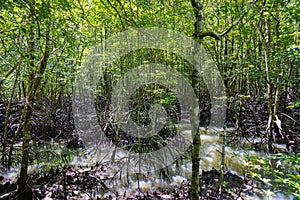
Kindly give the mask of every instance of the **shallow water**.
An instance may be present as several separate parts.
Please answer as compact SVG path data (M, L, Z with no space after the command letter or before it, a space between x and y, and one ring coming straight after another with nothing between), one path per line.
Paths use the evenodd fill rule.
M140 174L139 177L122 172L120 174L120 166L116 165L110 165L106 172L102 174L103 178L116 176L107 186L109 187L109 192L104 194L96 194L102 197L117 192L122 196L126 191L126 196L134 195L140 192L155 191L159 190L161 188L179 185L184 181L191 178L192 166L191 162L189 158L185 158L181 160L180 165L172 164L167 167L168 173L168 177L162 178L161 171L154 171L147 173ZM223 142L223 136L221 136L224 132L213 130L208 130L202 129L201 140L201 152L200 169L205 171L210 170L213 168L220 169L222 157L221 154ZM104 147L98 146L97 149L91 148L72 156L68 164L76 168L79 166L91 166L98 162L102 163L105 162L110 163L114 150L114 146L109 143L105 144L101 143ZM239 145L230 146L225 144L225 169L242 176L244 176L248 169L245 166L246 160L245 155L265 156L265 153L252 150L245 150ZM0 175L13 182L15 182L19 172L18 168L13 168L12 170L0 173ZM29 173L36 173L43 169L44 165L50 165L51 163L42 162L44 164L37 164L29 166ZM293 199L293 195L286 195L282 193L275 193L271 199L277 200L282 199ZM128 155L126 151L118 151L114 160L117 162ZM266 199L258 190L257 193L252 196L248 196L248 199ZM57 145L56 150L56 154L58 155L67 150L60 145ZM184 134L189 134L188 126L184 126ZM226 133L230 136L230 131Z

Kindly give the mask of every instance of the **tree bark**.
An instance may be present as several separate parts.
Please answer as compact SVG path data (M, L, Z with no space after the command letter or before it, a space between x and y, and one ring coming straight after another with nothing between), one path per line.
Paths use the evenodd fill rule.
M30 122L32 114L32 105L29 104L32 102L32 95L25 97L24 120L24 124L22 144L22 154L21 165L20 176L18 180L18 192L17 190L19 200L32 199L32 191L30 187L28 186L27 181L27 175L29 150L30 134ZM35 58L34 54L35 50L35 32L34 27L35 23L34 14L34 1L31 1L30 8L30 16L31 22L29 25L29 48L28 52L29 56L29 66L28 68L32 70L35 66ZM28 86L26 90L26 95L30 94L30 87L33 83L34 72L31 72L28 78Z
M19 184L18 193L18 200L25 200L32 199L32 191L27 182L28 176L27 172L29 155L30 141L31 136L30 131L31 125L31 121L35 99L36 94L41 82L42 76L47 66L47 62L50 54L49 50L50 42L50 24L46 24L45 39L45 44L44 53L41 59L38 67L36 71L34 70L35 66L35 29L34 31L35 23L35 19L34 15L35 11L35 1L33 0L30 6L30 15L31 19L29 37L29 64L31 71L28 78L28 82L26 90L25 106L24 111L24 125L23 136L22 155L20 176L18 180L18 186Z
M205 20L203 4L200 0L190 0L194 11L195 16L194 31L193 38L194 36L195 41L199 42L201 47L203 38L207 36L213 37L217 40L221 40L221 38L229 33L244 17L246 13L242 14L238 20L234 23L225 31L219 34L215 32L211 31L204 31L204 22ZM199 119L191 119L196 121L192 122L193 126L195 124L198 126L192 128L192 134L194 137L193 141L192 154L192 170L191 193L191 200L199 200L199 177L200 155L201 141L199 129ZM196 92L197 91L196 86L196 73L194 69L192 72L192 86ZM199 90L197 95L198 99L200 94Z
M16 72L15 78L12 90L9 101L6 112L5 125L3 134L2 151L2 157L1 159L2 165L7 167L7 168L11 167L6 163L7 149L6 151L7 143L7 137L9 130L8 131L9 125L9 119L11 112L11 107L14 96L17 83L19 75L20 69L18 65Z

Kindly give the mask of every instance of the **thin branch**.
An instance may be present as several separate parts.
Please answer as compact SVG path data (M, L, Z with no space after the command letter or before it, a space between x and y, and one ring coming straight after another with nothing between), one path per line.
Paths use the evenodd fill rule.
M222 37L226 35L235 27L240 23L245 16L246 16L247 12L244 12L240 18L231 25L228 29L221 33L220 34L212 31L207 31L199 33L196 36L201 39L202 39L207 36L209 36L215 38L216 40L220 40L221 38ZM194 9L195 14L196 16L199 15L199 12L202 12L203 8L203 6L200 2L196 2L196 0L191 0L192 5ZM255 16L256 14L262 12L260 11L252 15ZM257 1L257 0L253 2L254 5ZM250 17L249 21L251 19Z
M125 29L125 27L124 23L122 19L122 17L120 13L117 9L110 1L111 0L108 0L108 2L110 5L116 12L119 18L122 25L122 28Z
M202 39L207 36L209 36L215 38L216 40L220 40L222 35L216 33L212 31L207 31L200 33L196 36L198 36L198 38Z
M4 49L4 54L6 57L7 54L7 50L4 42L1 36L0 38L1 42Z
M231 25L231 27L230 27L222 33L219 35L222 37L229 33L236 25L240 23L240 22L244 17L246 14L245 12L236 22Z
M125 9L123 4L122 4L120 0L117 0L117 1L122 8L122 10L126 17L124 18L127 22L132 23L136 26L137 26L136 22L135 21L131 19L132 20L128 19L132 17L129 17Z
M198 38L202 39L207 36L209 36L215 38L217 40L221 40L221 36L222 37L226 35L237 25L238 25L243 18L246 14L245 12L241 17L226 30L220 34L216 33L212 31L208 31L202 32L197 35Z
M15 71L20 64L21 63L20 60L22 60L22 56L19 60L19 62L15 63L15 64L10 70L0 81L0 89L2 85L5 80Z

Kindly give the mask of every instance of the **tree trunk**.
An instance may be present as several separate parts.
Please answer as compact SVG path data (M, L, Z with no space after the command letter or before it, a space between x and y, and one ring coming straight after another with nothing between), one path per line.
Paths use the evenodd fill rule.
M19 188L18 189L18 198L19 200L32 199L32 192L31 188L27 185L27 176L28 176L27 172L28 166L29 150L30 144L29 146L30 138L30 125L32 113L33 111L31 106L27 103L26 102L25 111L24 123L23 138L22 153L21 168L20 177L18 181Z
M279 93L280 89L279 80L280 75L277 68L278 62L270 62L270 58L272 58L271 49L278 48L279 45L273 41L271 43L271 31L269 30L271 25L271 21L267 17L267 13L265 13L264 18L265 28L265 32L264 34L266 39L264 45L265 68L267 84L267 89L268 111L268 121L266 129L266 134L267 146L269 153L274 153L273 143L277 142L276 141L276 137L280 136L284 138L281 127L281 122L278 117L277 114L279 102ZM276 22L276 26L275 35L279 38L279 19L274 18ZM275 73L278 78L274 79L270 77L270 73Z
M7 159L6 157L7 155L7 149L6 151L7 143L7 139L9 124L9 119L11 112L11 106L14 96L17 83L19 75L19 70L20 72L19 64L16 71L16 73L15 78L12 90L9 101L6 112L5 125L3 134L2 151L2 157L1 159L2 165L7 167L7 168L11 167L6 163Z
M194 200L198 200L199 198L199 177L200 157L201 141L199 129L199 122L198 115L196 115L198 117L195 119L191 119L192 127L192 135L194 136L193 140L192 151L192 170L191 189L191 199ZM202 38L198 37L203 31L203 5L199 2L194 1L196 0L191 0L192 6L193 6L196 19L194 26L194 38L196 41L201 43ZM196 90L198 94L196 94L198 99L200 91L196 89L197 82L196 75L196 71L192 69L192 86L195 92ZM190 111L194 113L194 110Z
M30 5L30 18L32 19L30 24L29 41L29 59L30 73L28 77L28 82L26 90L25 106L24 111L24 125L23 136L22 155L20 176L18 180L18 185L19 187L17 192L19 200L27 200L32 199L32 191L27 182L28 180L28 174L27 174L29 154L30 142L31 135L30 132L31 125L31 121L36 94L41 82L42 76L47 66L47 62L50 54L49 49L50 43L49 45L50 39L50 24L46 24L45 39L45 44L44 53L42 56L37 70L33 70L35 69L35 34L34 30L35 24L35 19L34 15L35 11L35 1L33 0Z
M29 187L27 183L27 179L28 173L27 175L28 163L29 152L30 132L30 124L32 113L32 108L33 104L30 105L33 99L31 94L30 94L34 79L33 80L34 74L33 70L29 75L28 79L28 83L26 91L26 95L31 95L25 97L24 118L22 148L22 154L21 165L20 176L18 180L18 192L17 190L19 200L32 199L32 191L30 187ZM35 68L35 55L34 57L35 49L35 32L34 28L35 24L34 13L34 1L31 1L30 7L30 17L32 21L29 25L30 32L29 33L29 53L28 51L29 57L29 67L27 67L31 70Z
M194 33L193 38L194 36L195 41L199 42L201 47L201 44L204 37L208 36L212 37L217 40L219 40L224 36L226 35L241 21L245 15L245 14L241 15L239 19L234 23L226 30L223 32L219 34L212 31L204 31L204 12L203 3L199 0L191 0L191 3L194 11L195 17L194 29ZM193 141L192 154L192 166L191 199L194 200L198 200L199 198L199 169L200 155L201 141L199 129L199 120L198 118L196 119L192 119L192 126L196 125L196 127L192 127L192 134L194 137ZM192 87L193 87L195 91L197 91L196 86L197 79L196 76L195 72L193 69L192 76ZM199 100L200 91L198 91L198 94L196 94ZM197 120L198 121L193 121L193 120Z

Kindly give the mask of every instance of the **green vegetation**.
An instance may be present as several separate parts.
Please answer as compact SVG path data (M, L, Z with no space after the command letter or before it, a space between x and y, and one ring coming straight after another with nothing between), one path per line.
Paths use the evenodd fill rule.
M294 154L279 153L277 154L271 154L265 157L245 156L249 160L246 164L249 171L249 175L255 179L262 183L262 185L267 189L264 189L265 194L274 195L271 191L278 190L285 191L285 193L294 195L296 199L300 199L300 177L299 173L300 165L299 153L294 155Z
M229 145L243 141L253 149L263 151L267 154L264 158L248 156L247 173L256 180L261 182L268 192L280 191L291 194L300 199L299 151L300 147L300 38L300 0L225 0L221 1L207 0L85 0L0 0L0 156L1 170L6 171L16 167L20 169L18 180L18 192L15 187L9 191L1 192L0 197L6 193L20 199L33 199L33 188L28 170L31 165L39 164L46 165L50 163L59 168L68 164L76 156L76 149L85 149L75 129L72 102L77 76L85 65L90 54L98 47L103 41L125 30L146 27L159 27L174 30L195 39L209 54L220 72L226 89L227 101L227 113L225 125L233 128L232 141L226 141ZM152 121L149 112L156 109L153 105L158 105L164 109L168 117L166 126L156 137L144 138L127 136L114 121L111 113L115 110L110 106L114 86L131 70L139 66L157 62L176 70L190 84L199 100L200 117L193 119L197 127L189 127L194 138L193 143L187 154L193 165L189 198L198 200L200 193L199 181L202 144L199 126L208 126L211 119L211 100L202 76L187 60L164 49L147 48L129 52L110 63L103 75L98 82L95 98L99 124L113 145L142 153L156 150L168 144L164 140L172 140L177 130L176 124L181 120L181 111L176 91L159 84L149 84L134 91L123 91L131 94L128 104L131 119L139 125L147 126ZM222 188L226 188L227 193L234 192L227 180L223 180L223 162L221 171L218 198L222 198ZM67 153L57 153L56 145L63 145ZM63 195L58 198L68 199L65 180ZM162 72L154 72L152 76L168 77ZM130 78L136 80L143 79L143 73ZM110 161L115 161L114 149ZM52 144L46 150L43 144ZM183 50L189 52L194 48ZM177 85L174 80L170 84ZM226 154L222 151L223 159ZM279 144L284 148L278 148Z

